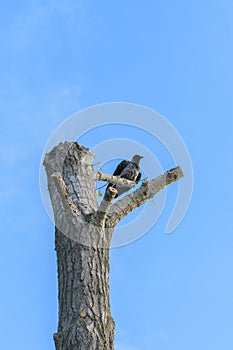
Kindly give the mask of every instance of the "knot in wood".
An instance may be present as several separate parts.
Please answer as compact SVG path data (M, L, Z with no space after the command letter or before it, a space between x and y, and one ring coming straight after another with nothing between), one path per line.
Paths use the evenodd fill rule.
M81 318L85 318L87 315L87 311L85 309L81 309L83 310L80 310L79 315Z

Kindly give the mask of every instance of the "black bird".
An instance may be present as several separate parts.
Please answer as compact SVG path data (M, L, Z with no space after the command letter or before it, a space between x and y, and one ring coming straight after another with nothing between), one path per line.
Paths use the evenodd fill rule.
M124 160L118 165L113 174L115 176L119 176L128 180L134 181L137 184L140 180L141 176L139 164L140 163L140 159L144 157L138 155L134 155L131 160L131 161ZM109 183L106 189L106 192L110 186L116 188L118 192L118 194L114 197L116 198L125 192L126 192L131 188L124 186L120 186L116 184L113 184Z

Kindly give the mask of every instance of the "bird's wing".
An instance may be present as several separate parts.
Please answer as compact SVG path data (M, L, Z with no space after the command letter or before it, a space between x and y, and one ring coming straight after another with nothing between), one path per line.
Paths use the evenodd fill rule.
M139 183L139 182L141 178L141 174L140 171L135 181L136 184Z
M136 176L137 177L139 170L139 169L138 165L135 164L131 162L129 162L129 163L123 170L120 176L126 179L133 181L135 181Z
M130 161L123 160L121 163L119 163L113 174L115 176L119 176L125 168L129 165Z
M139 166L131 162L130 163L126 168L125 167L121 174L121 177L126 179L137 182L136 181L139 175ZM130 190L131 189L127 186L123 186L117 185L114 187L116 188L118 192L118 196L119 196L124 193Z
M122 172L130 163L130 161L124 160L120 163L119 163L113 174L113 176L119 176ZM106 192L110 186L114 186L113 185L112 183L109 183L106 189ZM117 197L116 195L115 199Z

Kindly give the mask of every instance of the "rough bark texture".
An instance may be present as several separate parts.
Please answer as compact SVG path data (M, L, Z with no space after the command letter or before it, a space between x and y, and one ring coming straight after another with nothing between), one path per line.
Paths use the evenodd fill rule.
M183 176L181 169L178 167L150 181L144 181L139 189L112 204L117 191L111 187L106 193L99 207L97 203L94 183L94 179L105 179L111 182L120 183L122 179L106 174L94 173L92 163L94 156L90 150L74 142L70 143L61 143L45 156L44 163L48 180L48 187L54 212L54 216L56 228L55 237L55 246L57 254L58 272L59 323L57 332L54 336L56 350L114 350L114 337L115 325L110 311L109 292L109 248L114 227L123 217L150 198L165 186L177 180ZM134 183L128 181L128 186L133 187Z
M111 316L109 298L109 245L111 232L108 228L107 240L103 225L98 225L97 215L98 209L93 178L94 176L92 165L93 155L91 151L75 143L60 144L47 155L44 162L48 178L48 186L54 211L56 225L55 246L57 252L59 299L59 319L58 330L54 337L55 344L57 350L76 350L113 349L114 329L114 322Z
M88 247L77 243L64 235L61 231L56 230L56 246L58 266L59 300L59 318L58 331L54 336L56 347L57 350L74 350L78 349L82 350L95 349L114 349L113 343L114 337L114 323L110 312L109 295L109 249Z

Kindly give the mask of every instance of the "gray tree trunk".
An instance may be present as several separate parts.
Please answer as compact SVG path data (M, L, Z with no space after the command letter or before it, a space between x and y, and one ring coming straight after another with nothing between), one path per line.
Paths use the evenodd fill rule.
M111 239L115 226L123 217L150 198L167 185L177 180L184 175L179 167L172 169L159 177L150 181L144 181L139 189L117 201L116 205L112 203L117 191L110 187L101 204L97 204L94 181L102 175L94 173L92 163L94 156L90 150L74 142L70 143L61 143L45 156L44 163L48 180L48 187L53 208L56 228L55 233L55 246L57 255L58 275L59 320L57 332L54 336L56 350L113 350L115 325L110 311L109 290L109 250ZM103 174L106 179L112 180L111 176ZM122 180L114 178L117 182Z
M59 304L59 318L58 331L54 336L56 348L58 350L114 349L113 343L114 337L114 322L110 313L109 292L109 249L89 247L79 244L66 236L58 230L56 230L56 247L58 266Z

